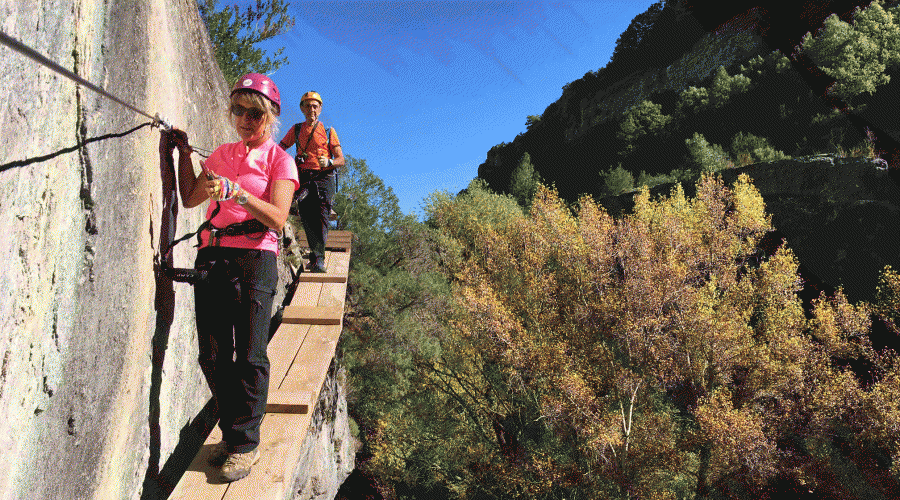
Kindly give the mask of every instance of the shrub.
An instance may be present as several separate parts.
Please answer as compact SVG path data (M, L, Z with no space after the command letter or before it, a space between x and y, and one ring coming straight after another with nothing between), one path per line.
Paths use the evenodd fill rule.
M616 137L626 143L624 151L629 152L633 149L635 141L648 134L656 133L662 130L671 121L672 117L662 113L662 106L651 101L644 100L630 109L626 112L620 125L620 129Z
M609 170L600 172L601 177L603 178L604 194L614 196L630 191L634 189L634 178L632 174L623 168L620 163L616 168L610 168Z
M721 146L709 143L702 134L695 132L691 138L685 140L688 149L689 161L702 172L716 172L723 169L733 167L734 163Z
M742 166L763 161L771 161L784 159L788 157L782 152L775 149L766 138L753 135L749 133L739 132L734 137L732 141L731 151L734 158L738 159L737 165Z

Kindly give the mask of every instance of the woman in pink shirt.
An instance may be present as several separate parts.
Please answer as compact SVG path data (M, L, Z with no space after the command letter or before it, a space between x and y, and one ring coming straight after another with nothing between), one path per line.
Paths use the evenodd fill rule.
M266 408L269 379L269 361L266 353L273 299L277 285L276 259L278 252L278 234L285 224L293 194L299 184L295 162L270 139L277 129L281 95L272 80L262 74L248 74L238 80L231 94L229 117L241 141L222 145L201 165L201 175L195 175L186 134L176 131L179 154L179 187L183 205L189 208L198 206L208 199L212 200L207 210L208 227L200 233L201 247L197 254L196 268L208 270L207 278L195 284L195 310L199 343L199 362L216 402L223 441L214 449L210 461L222 467L222 480L234 481L246 476L259 458L260 425Z

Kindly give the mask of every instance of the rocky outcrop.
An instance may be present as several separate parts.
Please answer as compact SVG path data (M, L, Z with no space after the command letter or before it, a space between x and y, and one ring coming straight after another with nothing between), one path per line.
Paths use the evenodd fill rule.
M865 158L849 158L822 155L810 157L762 163L721 171L722 179L730 186L742 172L748 174L763 198L774 225L797 256L810 278L835 288L841 286L850 300L873 300L879 274L886 265L900 270L900 191L883 164ZM605 198L600 202L613 214L628 212L633 206L633 193ZM666 184L651 188L651 195L668 195L674 185ZM692 196L694 187L685 185L685 193Z
M293 483L294 500L330 500L335 498L341 485L355 468L355 456L361 444L350 431L350 419L346 400L347 386L347 375L337 356L333 360L321 391L317 405L312 415L309 430L295 472Z
M691 50L667 67L630 75L590 97L580 100L580 122L565 131L565 140L570 141L585 134L593 127L615 116L620 116L643 100L652 100L652 97L668 91L679 94L691 85L696 85L715 74L720 66L728 67L757 55L763 55L767 53L766 47L761 38L751 30L723 33L707 33L694 46Z
M0 255L4 264L0 281L0 411L0 499L103 499L158 498L177 478L178 466L194 452L184 445L202 418L210 396L198 365L191 286L160 279L153 265L163 241L193 230L202 222L203 210L179 210L170 171L161 168L157 130L146 125L150 120L61 76L0 45L0 141ZM92 0L48 0L41 2L0 1L0 30L131 104L187 130L194 145L208 150L235 137L226 120L227 90L193 0L146 0L97 2ZM195 253L191 244L181 244L173 256L178 267L191 267Z
M0 174L0 225L3 235L0 252L7 264L0 285L8 291L0 301L2 370L0 402L0 490L3 498L133 498L176 445L180 430L195 417L209 397L197 366L191 288L177 284L171 294L159 295L153 265L164 223L179 233L195 228L202 221L202 210L187 211L166 222L163 213L170 200L162 188L157 131L147 126L121 137L99 138L130 131L149 120L3 47L2 139L6 146ZM193 2L138 1L106 4L57 0L44 3L6 2L2 8L3 31L137 107L157 112L189 131L199 145L219 144L231 136L224 120L225 91ZM190 265L192 249L186 244L175 257L184 266Z

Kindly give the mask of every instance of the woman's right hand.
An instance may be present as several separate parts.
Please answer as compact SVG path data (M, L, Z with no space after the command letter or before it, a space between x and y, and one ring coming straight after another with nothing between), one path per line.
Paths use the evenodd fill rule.
M173 126L171 132L174 141L180 153L184 154L185 153L189 154L193 151L189 144L188 137L186 132L177 128Z
M201 177L197 180L203 183L209 198L216 201L221 190L221 183L219 180L219 176L210 171L205 165L205 161L201 160L200 164L202 172Z
M211 200L218 201L224 201L233 198L240 190L240 185L236 182L212 172L206 168L204 161L200 161L204 179L200 182L203 182L208 196Z

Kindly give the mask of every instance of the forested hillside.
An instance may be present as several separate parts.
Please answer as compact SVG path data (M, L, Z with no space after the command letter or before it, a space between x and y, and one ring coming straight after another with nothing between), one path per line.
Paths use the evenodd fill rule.
M359 465L374 486L370 494L399 499L633 499L900 498L900 370L896 350L900 328L900 275L888 266L871 273L872 300L850 300L841 287L813 289L791 240L774 242L773 208L795 207L784 227L805 227L818 217L880 227L869 235L895 232L900 196L879 159L896 128L887 120L900 39L900 9L880 3L854 14L853 5L832 3L820 10L682 1L655 5L631 22L608 65L567 86L541 116L527 116L528 131L490 151L477 179L458 195L435 193L426 203L424 223L402 214L391 191L358 159L349 160L335 204L341 226L358 234L348 286L348 309L341 349L351 377L351 408L365 446ZM840 265L864 255L849 255L824 231L805 240ZM873 247L895 262L898 246L860 239L858 248ZM614 211L610 195L628 191L629 206ZM758 184L736 167L755 164ZM756 184L781 196L770 204Z
M695 180L701 172L778 158L826 152L861 155L867 139L887 156L894 154L900 131L891 116L889 102L896 102L900 82L888 83L896 68L896 22L882 8L867 10L858 22L851 24L855 7L868 2L807 2L805 10L790 2L756 4L751 8L727 1L728 8L711 2L658 2L634 19L620 38L609 64L564 87L562 96L539 116L527 116L528 130L509 142L492 147L478 174L496 192L512 192L512 180L526 153L538 179L556 187L563 198L573 202L580 194L615 194L633 183L650 185L673 179ZM822 42L827 32L839 37L837 42ZM819 36L805 42L804 35L811 31ZM839 14L824 23L831 13Z

